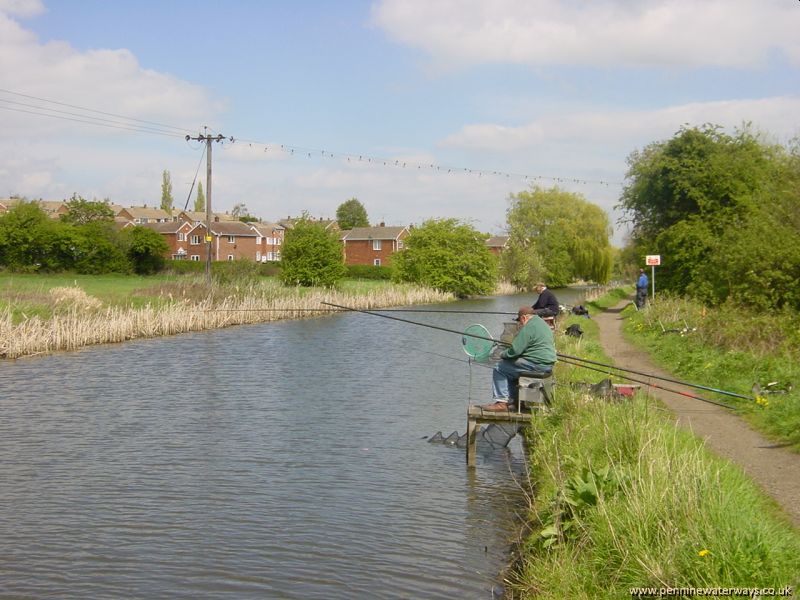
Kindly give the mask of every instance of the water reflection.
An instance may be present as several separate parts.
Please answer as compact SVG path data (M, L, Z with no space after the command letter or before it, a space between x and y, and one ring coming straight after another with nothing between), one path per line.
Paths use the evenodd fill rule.
M464 429L467 401L484 402L489 394L489 371L464 364L458 336L361 314L347 314L302 321L267 324L92 348L68 354L0 363L0 579L5 595L38 597L309 598L488 598L507 556L514 512L521 499L513 475L524 471L520 446L480 456L476 471L467 472L463 450L427 444L423 436ZM503 316L414 315L414 319L461 331L469 323L481 321L493 332L502 331ZM515 310L521 298L499 298L460 303L458 309Z

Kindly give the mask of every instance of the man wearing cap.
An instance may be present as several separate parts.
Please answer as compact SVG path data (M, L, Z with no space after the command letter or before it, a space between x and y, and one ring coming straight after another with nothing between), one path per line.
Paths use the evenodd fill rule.
M493 369L493 381L492 386L494 403L481 406L485 411L504 411L509 409L510 404L517 395L516 383L522 372L551 373L556 360L553 332L545 322L535 313L533 307L523 306L518 311L517 321L521 324L521 328L513 339L510 347L503 351L500 356L501 360Z
M558 315L560 311L560 306L556 297L552 291L547 288L546 284L542 282L537 282L534 288L539 295L536 301L533 305L534 313L542 317L554 317Z

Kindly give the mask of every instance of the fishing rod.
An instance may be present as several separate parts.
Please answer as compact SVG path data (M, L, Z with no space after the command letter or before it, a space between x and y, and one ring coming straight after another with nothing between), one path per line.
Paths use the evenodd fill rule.
M625 372L631 372L636 374L677 384L749 400L753 399L748 396L687 382L666 377L618 367L565 354L557 353L558 358L567 359L600 366ZM376 312L348 307L327 302L322 302L322 304L354 312L359 312L420 326L426 327L459 335L464 333L451 329L382 314ZM510 347L510 343L485 336L470 333L470 337L486 340L503 346ZM687 395L681 392L675 392L684 395ZM589 370L591 367L585 366Z
M347 308L340 309L310 308L301 308L269 308L247 309L207 309L203 312L336 312L334 313L357 311L357 309ZM516 312L491 311L451 310L441 309L387 309L382 308L374 310L382 312L432 313L473 314L498 315L516 315ZM329 304L324 301L323 304Z
M648 377L653 377L665 381L716 393L747 400L752 400L752 397L707 386L682 381L667 377L650 374L635 370L602 363L583 358L562 354L558 354L559 358L566 358L604 367L607 367L618 370Z
M629 376L616 373L611 373L601 369L578 363L562 359L562 363L595 371L614 376L655 388L670 392L704 402L726 408L732 410L737 410L734 406L720 402L715 401L676 389L663 386L650 382L634 378Z

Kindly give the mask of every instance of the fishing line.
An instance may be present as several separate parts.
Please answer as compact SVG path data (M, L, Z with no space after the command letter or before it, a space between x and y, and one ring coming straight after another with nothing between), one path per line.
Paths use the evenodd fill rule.
M344 312L365 312L357 309L347 308L328 309L320 308L304 308L270 308L248 309L207 309L203 312L286 312L290 311L323 312L337 313ZM453 310L440 309L374 309L375 313L392 312L423 313L441 314L441 313L464 314L507 315L508 316L518 314L514 312L488 311ZM329 304L324 301L323 304Z
M562 359L562 363L599 372L603 373L610 376L614 376L655 388L670 392L704 402L726 408L732 410L736 410L736 407L724 403L711 400L685 392L671 388L666 387L650 382L638 379L625 375L615 373L611 373L607 371L586 365Z
M589 367L588 363L625 372L630 372L647 377L696 388L745 399L752 400L750 397L709 387L651 374L597 362L568 355L557 353L559 359L567 359L587 363L587 365L571 363L566 363L606 373L606 371ZM458 331L447 328L386 315L371 311L352 308L323 301L322 304L349 311L362 313L438 330L463 336L463 332ZM487 340L510 348L510 343L471 333L470 337ZM683 392L674 392L691 398L703 399ZM734 408L721 403L719 404L728 408ZM655 387L661 387L654 384L646 384ZM669 391L675 391L667 388L660 388ZM620 375L618 376L628 378L627 376Z
M664 376L655 375L635 370L602 363L578 357L562 354L558 354L559 358L564 358L610 368L622 371L659 379L668 382L704 390L747 400L752 400L752 397L736 393L688 382L678 380Z

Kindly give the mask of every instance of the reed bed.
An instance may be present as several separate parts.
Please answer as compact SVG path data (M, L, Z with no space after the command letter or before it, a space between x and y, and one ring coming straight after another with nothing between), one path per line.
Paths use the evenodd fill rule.
M289 319L314 317L327 314L320 309L330 309L324 301L361 310L392 306L445 302L453 299L453 295L428 289L407 286L356 293L350 293L333 290L279 288L277 285L253 285L232 289L230 294L219 300L219 290L215 290L206 300L194 301L180 297L138 308L126 307L98 307L91 297L85 298L78 292L57 293L58 297L67 297L50 318L32 317L14 325L11 308L0 310L0 358L14 358L76 349L95 344L120 342L140 338L148 338L239 325Z

